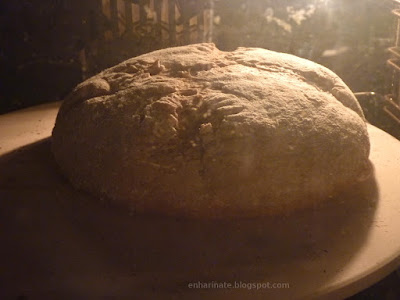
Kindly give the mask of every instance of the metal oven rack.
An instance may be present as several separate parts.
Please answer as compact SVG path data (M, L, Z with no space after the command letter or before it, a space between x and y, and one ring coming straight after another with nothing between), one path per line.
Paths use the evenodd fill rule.
M386 62L392 74L391 84L389 93L385 95L373 92L357 92L355 95L359 101L362 107L367 120L372 124L380 128L400 140L400 0L392 0L394 5L391 11L396 19L397 25L394 46L387 49L391 57Z
M392 13L397 19L397 28L396 32L395 45L387 50L390 52L391 56L387 61L388 66L391 68L393 73L392 78L392 89L391 94L385 95L385 104L383 108L384 112L393 120L400 125L400 0L393 0L395 7L392 11Z

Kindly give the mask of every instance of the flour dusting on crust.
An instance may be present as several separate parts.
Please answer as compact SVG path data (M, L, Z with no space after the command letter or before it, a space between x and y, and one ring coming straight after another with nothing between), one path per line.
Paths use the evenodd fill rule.
M369 173L369 140L362 111L354 95L338 76L318 64L294 56L256 48L239 48L232 52L219 51L213 44L197 44L165 49L132 58L102 72L78 85L63 102L53 131L52 144L53 153L61 169L76 187L126 205L135 211L194 217L235 217L258 216L285 213L313 205L317 202L329 200L332 194L366 177Z

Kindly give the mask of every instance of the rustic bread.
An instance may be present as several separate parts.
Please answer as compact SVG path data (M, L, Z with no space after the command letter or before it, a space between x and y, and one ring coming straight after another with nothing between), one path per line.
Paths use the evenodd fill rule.
M197 44L156 51L127 60L79 84L65 100L59 112L52 136L52 149L57 163L74 186L119 203L124 203L135 212L154 213L194 217L233 217L260 216L288 212L329 200L334 193L364 179L370 172L368 156L370 147L364 116L356 98L339 77L329 70L313 62L290 55L256 48L239 48L232 52L219 51L213 44Z

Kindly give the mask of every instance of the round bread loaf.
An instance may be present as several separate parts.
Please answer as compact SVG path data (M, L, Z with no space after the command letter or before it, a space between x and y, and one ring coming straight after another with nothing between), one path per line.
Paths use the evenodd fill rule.
M286 213L331 199L333 194L367 177L370 172L368 156L370 147L364 116L356 98L339 77L329 70L313 62L290 55L256 48L239 48L232 52L224 52L217 49L214 44L197 44L156 51L127 60L79 84L63 102L52 135L52 150L59 166L75 187L126 205L135 212L194 217L244 217Z

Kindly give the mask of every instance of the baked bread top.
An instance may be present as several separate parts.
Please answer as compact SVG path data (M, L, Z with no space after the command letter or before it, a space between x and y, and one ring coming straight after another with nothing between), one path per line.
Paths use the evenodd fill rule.
M363 113L354 95L338 76L321 65L291 55L255 48L239 48L232 52L224 52L217 49L214 44L197 44L155 51L130 59L104 71L78 85L64 101L57 117L52 139L52 149L60 168L76 187L126 205L134 211L193 217L244 217L286 213L327 200L336 192L366 178L370 171L368 158L370 145Z

